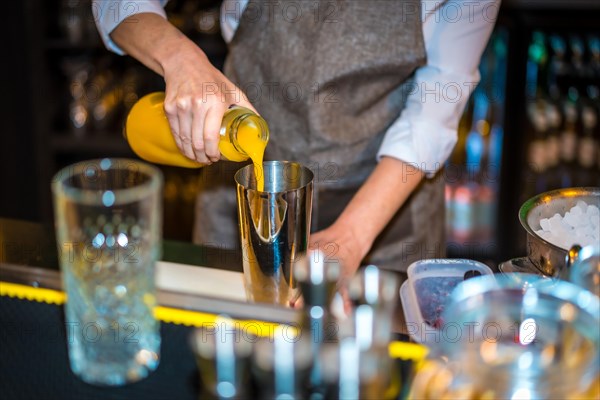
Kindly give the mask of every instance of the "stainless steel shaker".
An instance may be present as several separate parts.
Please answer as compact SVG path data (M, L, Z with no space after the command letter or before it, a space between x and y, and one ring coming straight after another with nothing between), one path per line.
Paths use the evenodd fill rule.
M265 182L264 191L257 191L256 178L253 165L245 166L236 173L238 212L243 259L244 278L247 296L250 301L279 304L287 307L300 294L293 273L295 263L307 252L310 227L313 187L313 173L307 168L298 163L283 161L263 162L263 167Z

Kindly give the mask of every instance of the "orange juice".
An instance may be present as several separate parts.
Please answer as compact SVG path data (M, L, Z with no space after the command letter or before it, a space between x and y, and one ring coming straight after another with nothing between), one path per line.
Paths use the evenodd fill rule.
M199 168L205 165L188 158L179 151L169 125L164 109L165 92L154 92L143 97L135 103L128 115L124 133L133 151L141 158L154 163L189 168ZM268 127L265 120L250 109L234 105L224 115L221 126L220 135L219 149L223 158L232 161L241 162L250 158L254 162L257 185L257 190L263 191L264 187L264 180L262 168L263 157L269 137Z
M250 158L254 165L254 169L257 185L257 190L264 191L264 175L262 166L264 153L268 142L268 128L265 121L250 110L237 106L232 106L224 116L221 129L221 140L219 144L219 149L222 155L227 159L231 161L244 161Z

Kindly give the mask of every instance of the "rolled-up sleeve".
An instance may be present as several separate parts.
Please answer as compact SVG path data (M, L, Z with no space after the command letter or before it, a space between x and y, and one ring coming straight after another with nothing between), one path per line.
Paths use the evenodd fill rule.
M478 68L480 58L494 26L501 0L450 0L445 2L423 0L422 4L423 22L423 31L427 56L427 64L417 70L407 100L406 106L399 117L388 129L377 155L378 159L384 156L393 157L416 166L430 176L434 175L443 165L450 155L457 140L457 131L459 120L470 95L480 79Z
M114 43L110 37L110 33L122 22L127 18L137 14L146 13L153 13L166 18L164 7L169 0L140 0L136 1L128 0L93 0L92 7L94 18L97 28L106 47L117 54L123 55L126 53Z

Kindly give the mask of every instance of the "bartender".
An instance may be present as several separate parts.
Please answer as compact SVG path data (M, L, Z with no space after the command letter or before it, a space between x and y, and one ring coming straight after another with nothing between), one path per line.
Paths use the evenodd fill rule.
M464 1L377 0L335 1L224 1L221 10L221 28L229 50L223 73L211 65L205 53L165 18L164 1L95 1L93 6L99 31L107 48L119 54L129 54L166 79L165 109L177 146L189 158L208 165L202 170L202 184L196 207L194 241L231 248L239 248L234 180L235 166L221 160L218 147L221 118L232 103L256 110L269 124L271 135L265 159L297 161L312 168L316 176L312 245L322 247L329 258L340 260L346 278L351 277L362 263L372 263L387 270L404 271L412 261L445 255L444 223L444 182L439 171L455 146L459 119L470 94L479 80L478 62L495 23L500 0ZM243 90L252 93L252 104Z

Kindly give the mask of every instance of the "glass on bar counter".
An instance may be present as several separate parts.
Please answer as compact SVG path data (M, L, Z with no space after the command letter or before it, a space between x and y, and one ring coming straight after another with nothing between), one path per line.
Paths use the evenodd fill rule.
M70 364L74 373L88 383L104 385L120 385L142 379L158 367L160 344L159 323L152 314L156 303L154 272L155 262L161 253L162 175L157 168L137 161L124 159L103 159L83 162L67 167L57 173L52 183L58 248L64 287L67 293L65 316Z

